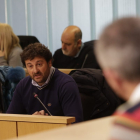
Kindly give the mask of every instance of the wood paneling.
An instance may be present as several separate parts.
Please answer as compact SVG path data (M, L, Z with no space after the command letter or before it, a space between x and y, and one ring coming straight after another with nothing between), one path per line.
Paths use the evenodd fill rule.
M21 136L25 135L39 132L52 129L66 126L74 122L75 122L75 117L57 116L48 116L32 115L28 115L10 114L6 114L2 113L4 114L0 114L0 140L14 138L14 137Z
M17 131L16 126L16 122L2 121L0 121L0 140L2 140L12 138L17 137Z
M56 123L61 124L59 123L66 124L75 122L75 117L58 116L50 116L34 115L27 115L11 114L0 114L0 120L6 121L10 121L25 122L41 122L46 123L44 122L50 123L54 123L58 124Z
M53 124L49 123L51 124L47 123L34 123L22 122L18 122L17 127L18 125L18 136L22 136L25 135L39 132L47 130L51 130L52 129L66 126L66 124Z

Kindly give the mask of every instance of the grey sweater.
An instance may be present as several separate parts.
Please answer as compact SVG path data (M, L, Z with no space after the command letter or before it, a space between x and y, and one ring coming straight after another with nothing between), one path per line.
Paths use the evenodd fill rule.
M14 47L16 48L13 48L9 56L8 61L5 61L7 60L3 57L5 56L0 57L0 66L9 66L14 67L19 66L23 67L23 65L21 61L20 54L21 54L23 50L19 47Z

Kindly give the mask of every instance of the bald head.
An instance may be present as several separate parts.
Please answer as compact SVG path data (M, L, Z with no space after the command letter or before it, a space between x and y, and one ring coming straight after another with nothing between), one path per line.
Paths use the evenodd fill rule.
M62 45L62 51L64 55L71 56L75 56L78 52L80 49L81 45L82 33L79 27L75 26L71 25L73 26L69 26L65 28L63 32L61 37Z
M82 39L82 33L80 28L76 26L72 25L67 27L66 27L64 31L63 30L63 34L74 36L73 37L76 42L78 39Z

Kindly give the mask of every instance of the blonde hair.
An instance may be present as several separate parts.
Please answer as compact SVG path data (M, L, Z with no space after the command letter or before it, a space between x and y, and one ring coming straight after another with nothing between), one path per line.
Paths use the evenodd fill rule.
M19 39L14 33L10 25L4 23L0 23L0 50L3 51L4 51L4 56L7 61L9 56L9 55L11 51L14 47L18 47L22 48L21 47L19 43Z

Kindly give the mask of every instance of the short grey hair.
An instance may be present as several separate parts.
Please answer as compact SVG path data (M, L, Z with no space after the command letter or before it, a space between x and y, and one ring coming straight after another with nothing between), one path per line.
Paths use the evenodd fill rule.
M140 79L140 18L132 17L127 17L129 18L124 18L117 20L105 28L105 29L101 35L100 38L95 47L95 54L102 68L110 68L116 70L120 75L122 77L128 80L135 81L139 81Z

